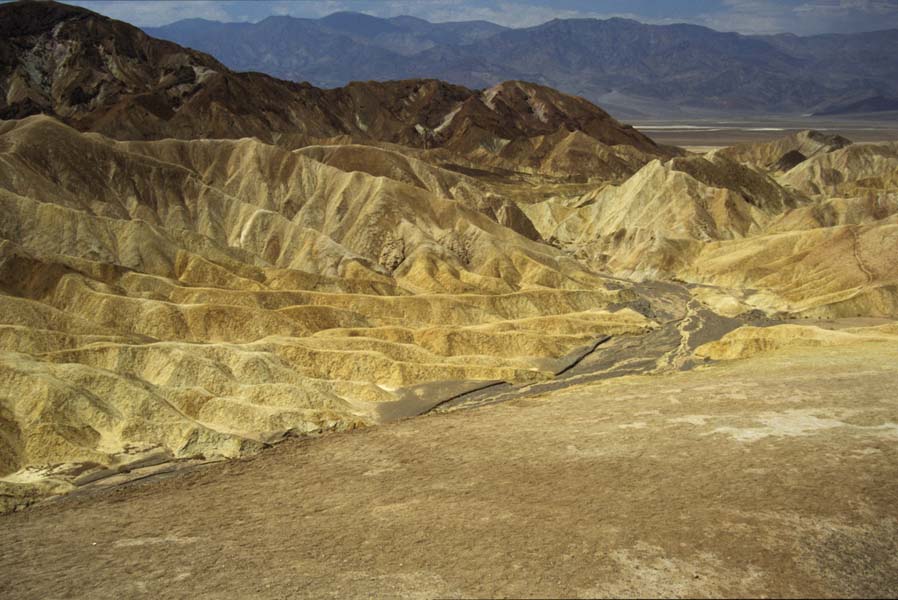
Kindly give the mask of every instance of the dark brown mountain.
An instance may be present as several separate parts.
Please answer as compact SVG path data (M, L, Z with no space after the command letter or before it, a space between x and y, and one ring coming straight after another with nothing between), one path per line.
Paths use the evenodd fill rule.
M523 82L505 82L482 92L434 80L417 80L353 83L342 88L324 90L305 83L282 81L260 73L236 73L206 54L152 38L136 27L78 8L52 2L20 2L0 5L0 118L11 119L41 113L52 115L82 131L95 131L116 139L207 138L254 137L291 148L338 136L363 143L386 142L421 148L441 148L468 155L486 152L499 155L511 165L535 162L525 155L538 146L542 157L549 157L558 144L572 145L569 133L576 132L603 147L628 146L646 155L634 162L637 167L650 157L668 153L641 133L612 119L607 113L582 98L569 96L546 87Z

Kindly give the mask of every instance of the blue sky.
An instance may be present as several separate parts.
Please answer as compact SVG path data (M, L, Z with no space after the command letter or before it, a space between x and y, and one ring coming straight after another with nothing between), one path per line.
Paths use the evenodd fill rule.
M222 21L258 21L270 15L291 15L301 17L319 17L338 11L348 10L386 17L407 14L437 22L482 19L513 27L533 26L555 18L604 18L620 16L658 24L681 22L695 23L720 30L747 33L775 33L789 31L800 34L866 31L898 27L898 0L124 0L78 0L70 2L140 26L160 25L185 18L198 17Z

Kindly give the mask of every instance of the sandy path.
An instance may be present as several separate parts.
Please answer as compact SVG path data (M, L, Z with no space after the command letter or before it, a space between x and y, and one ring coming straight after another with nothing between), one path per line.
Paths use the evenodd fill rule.
M0 518L0 597L11 598L417 597L731 595L815 596L898 595L898 347L882 343L773 355L665 375L625 377L479 409L413 419L363 431L285 443L254 458L208 466L161 481L147 482L67 498Z

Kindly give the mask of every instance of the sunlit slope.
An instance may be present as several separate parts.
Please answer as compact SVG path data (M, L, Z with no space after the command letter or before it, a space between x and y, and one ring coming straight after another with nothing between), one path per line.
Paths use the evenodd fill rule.
M577 197L558 197L521 206L542 237L565 249L591 267L636 279L674 278L695 284L716 286L719 290L698 289L696 293L721 308L734 312L752 309L805 316L895 316L898 312L898 166L894 145L842 145L850 142L839 139L827 146L822 143L831 139L807 132L775 142L665 161L652 161L620 185L603 185ZM768 171L757 164L797 145L812 155L785 170Z
M115 462L124 454L159 444L175 455L236 455L274 431L350 427L379 420L382 405L406 401L408 386L441 381L521 381L545 377L566 364L562 357L606 334L639 333L654 324L625 305L637 298L624 284L612 285L557 249L532 241L462 203L423 187L365 173L343 171L302 155L251 140L115 142L95 134L81 134L45 116L4 123L0 140L0 238L2 426L2 471L67 461ZM439 400L438 389L406 409Z

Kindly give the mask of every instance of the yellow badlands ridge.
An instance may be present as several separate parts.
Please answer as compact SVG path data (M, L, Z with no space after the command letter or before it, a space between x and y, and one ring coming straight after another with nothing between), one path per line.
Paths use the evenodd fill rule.
M47 117L5 124L0 138L3 217L0 247L2 323L0 327L0 472L19 483L67 464L126 465L158 450L174 457L237 456L286 431L301 433L371 424L388 415L417 414L442 399L437 391L421 400L410 389L419 384L441 382L446 396L482 381L532 381L550 377L600 336L638 334L656 326L653 320L625 306L637 298L627 285L607 282L558 250L525 237L440 192L439 169L432 169L431 188L332 167L302 155L252 141L116 142L91 134L80 134Z
M794 343L829 345L798 327L740 330L715 343L713 333L691 334L690 317L638 281L672 278L688 285L689 306L737 320L898 316L898 206L895 145L814 146L812 134L755 149L637 161L598 180L562 180L542 175L552 162L532 140L533 170L511 173L501 150L486 150L480 167L447 151L414 150L393 144L315 145L293 150L252 139L121 141L74 130L49 117L37 116L0 124L0 315L0 474L11 508L31 494L57 491L150 461L240 456L287 435L354 428L422 413L458 395L500 381L520 387L546 381L576 363L599 340L653 333L672 345L670 364L686 365L691 349L704 342L695 360L735 358ZM812 156L785 172L766 168L769 156L798 148ZM522 145L517 145L514 165L528 164ZM889 332L862 334L889 341Z

